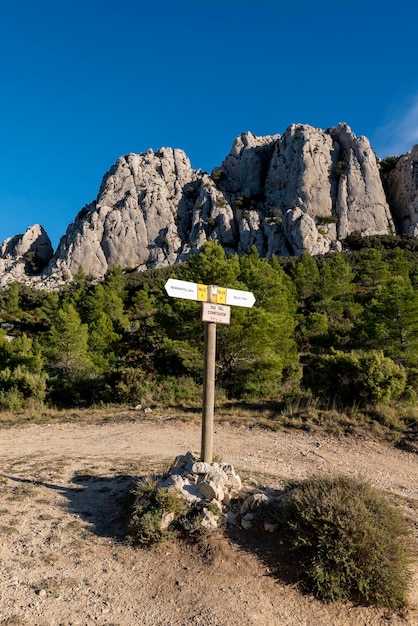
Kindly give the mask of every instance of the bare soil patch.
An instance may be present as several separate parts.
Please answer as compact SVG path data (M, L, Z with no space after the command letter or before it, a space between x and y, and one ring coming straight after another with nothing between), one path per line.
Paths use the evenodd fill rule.
M206 553L189 546L167 544L152 550L135 549L126 542L125 529L128 495L137 477L166 467L179 454L200 449L200 423L153 417L149 420L125 421L96 425L63 423L38 426L17 426L0 431L0 623L4 625L46 626L88 626L92 624L107 626L184 626L189 625L216 626L358 626L393 625L414 626L418 624L418 571L415 567L411 590L411 607L403 613L355 606L351 604L323 604L299 591L295 583L286 578L286 563L280 563L281 578L276 576L273 554L280 560L280 538L271 534L261 542L255 535L234 530L229 538L218 537ZM389 493L409 518L418 537L418 455L376 441L297 432L272 432L260 429L217 424L214 440L215 453L224 461L232 463L244 481L275 486L292 477L305 477L315 472L334 472L362 477Z

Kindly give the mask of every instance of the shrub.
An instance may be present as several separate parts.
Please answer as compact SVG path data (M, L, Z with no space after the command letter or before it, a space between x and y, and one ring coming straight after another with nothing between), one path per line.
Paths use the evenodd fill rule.
M202 524L204 508L208 509L215 513L220 513L216 507L212 510L213 505L197 502L189 504L177 491L169 488L159 487L158 477L145 477L139 480L134 491L134 499L133 511L129 527L129 533L133 544L138 545L151 546L168 540L179 539L186 539L193 543L203 543L207 536L207 530Z
M219 195L216 199L215 206L218 208L225 207L227 204L227 202L225 198L223 197L219 197Z
M114 372L112 384L114 395L114 400L123 403L135 403L140 402L145 404L151 401L155 396L156 387L155 383L145 371L140 368L130 367L124 367Z
M338 217L334 215L324 215L320 216L316 216L316 222L319 224L334 224L338 223Z
M399 154L394 156L390 156L378 161L378 165L382 173L387 174L391 172L396 166L397 162L398 162L400 158Z
M355 403L359 406L369 406L377 403L388 404L393 400L399 398L405 390L407 378L406 370L391 359L384 356L382 351L354 351L347 353L333 349L330 354L315 356L305 369L304 381L313 392L319 395L328 397L346 406L350 406Z
M389 504L382 494L365 482L349 477L313 477L292 485L285 499L280 516L290 548L296 556L300 579L304 588L324 601L354 601L369 605L397 608L406 606L410 578L408 541L410 534L408 526L400 512Z
M202 398L202 386L194 381L191 377L178 376L180 377L170 376L163 379L158 386L158 393L155 394L156 401L161 402L167 406L186 403L194 403Z
M28 404L29 401L42 404L45 399L46 393L46 374L39 372L32 372L24 365L19 365L13 369L6 367L0 371L0 408L4 408L8 410L19 410Z
M347 174L347 162L341 160L337 162L335 169L335 176L338 180L341 176L346 176Z
M227 177L223 169L219 167L215 167L217 168L213 168L211 175L212 179L215 183L216 184L218 184Z
M129 530L133 543L143 545L152 545L174 537L173 531L170 527L173 520L180 515L185 512L186 504L175 492L165 489L161 489L157 487L157 477L142 478L138 483L134 492L135 499L133 508L133 512ZM164 517L173 514L173 519L168 523L164 523Z

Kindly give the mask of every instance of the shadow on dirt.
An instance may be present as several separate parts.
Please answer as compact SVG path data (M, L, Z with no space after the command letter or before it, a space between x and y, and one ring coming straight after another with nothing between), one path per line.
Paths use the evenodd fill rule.
M61 506L67 511L85 521L89 523L89 530L98 536L111 538L121 541L126 538L130 507L133 501L132 490L135 483L135 478L131 476L122 474L104 477L87 474L76 474L72 480L74 487L64 487L56 484L10 476L7 478L21 484L29 484L60 492L68 501Z
M271 533L259 530L245 530L235 526L228 526L226 532L227 538L238 547L241 551L256 555L261 562L265 565L266 571L266 575L277 579L282 583L292 585L296 584L299 580L297 563L291 552L280 538L280 535L276 532Z

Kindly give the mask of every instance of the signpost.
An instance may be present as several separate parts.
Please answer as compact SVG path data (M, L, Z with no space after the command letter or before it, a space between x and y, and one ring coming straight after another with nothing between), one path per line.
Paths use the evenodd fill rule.
M213 452L213 429L215 380L216 338L216 323L230 324L230 305L251 308L255 302L255 298L252 292L195 283L169 278L165 285L165 290L170 297L177 297L201 302L201 319L205 324L203 388L201 460L205 462L212 462Z
M214 286L207 286L203 284L195 283L169 278L164 286L168 296L204 302L208 302L226 305L232 305L250 308L255 304L255 295L251 292Z

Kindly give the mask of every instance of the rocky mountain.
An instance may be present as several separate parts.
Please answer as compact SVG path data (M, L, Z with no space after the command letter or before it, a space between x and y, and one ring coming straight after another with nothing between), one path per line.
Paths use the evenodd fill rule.
M35 225L28 228L26 232L22 235L16 235L5 240L0 246L0 285L5 286L11 282L15 281L28 282L33 277L35 281L39 280L38 276L51 260L54 253L51 242L45 230L39 225Z
M418 145L415 145L411 152L398 158L392 159L393 168L389 173L386 179L386 185L388 200L392 210L396 227L398 232L407 234L414 237L418 237Z
M304 124L293 124L281 135L258 137L246 132L235 139L230 152L212 175L193 169L184 151L169 148L121 157L104 177L96 200L82 208L62 238L54 255L47 234L40 226L33 226L24 234L5 241L0 247L0 287L14 280L25 281L39 287L51 288L73 277L81 266L87 274L100 279L114 265L141 270L176 264L201 248L207 240L217 240L228 253L246 254L254 244L262 257L298 255L305 250L314 255L342 249L345 238L355 231L365 235L407 233L418 237L418 145L407 155L394 159L383 177L378 162L368 140L354 135L348 125L342 124L324 131Z

